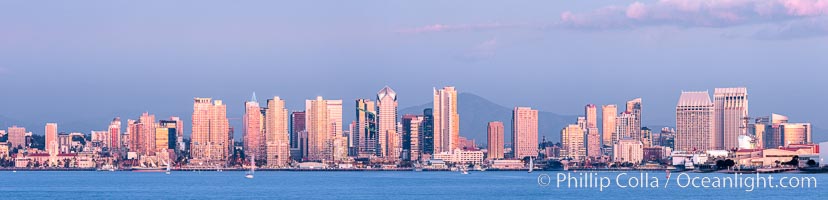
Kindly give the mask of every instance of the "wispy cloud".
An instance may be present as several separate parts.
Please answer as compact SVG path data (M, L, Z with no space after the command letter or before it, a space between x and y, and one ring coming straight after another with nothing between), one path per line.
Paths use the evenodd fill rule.
M561 14L561 25L571 28L600 29L634 28L644 26L662 26L667 25L689 27L726 27L762 23L772 23L805 18L824 16L828 15L828 0L661 0L650 4L637 2L624 6L613 5L587 12L577 13L568 11Z
M443 32L466 31L479 31L499 29L519 27L523 24L507 24L495 22L496 23L465 24L448 25L446 24L435 24L412 28L398 29L400 30L394 31L398 33L417 34L426 33Z

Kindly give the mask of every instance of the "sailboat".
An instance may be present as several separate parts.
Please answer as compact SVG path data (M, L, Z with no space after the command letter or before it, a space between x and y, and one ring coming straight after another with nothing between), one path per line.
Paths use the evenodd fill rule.
M533 159L534 158L530 157L529 168L528 173L532 173L533 172L534 164Z
M171 162L168 162L167 165L165 174L170 175L171 173Z
M255 154L251 159L251 169L245 176L245 178L249 179L253 179L255 177L253 176L255 169L256 166L255 161Z

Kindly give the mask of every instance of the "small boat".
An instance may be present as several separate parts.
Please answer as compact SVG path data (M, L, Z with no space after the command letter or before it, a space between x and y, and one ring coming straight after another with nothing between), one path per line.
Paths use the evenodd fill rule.
M18 171L14 170L11 172L15 173Z
M529 168L528 173L532 173L533 172L534 164L533 159L534 158L530 157Z
M165 174L170 175L171 174L171 170L170 165L172 164L168 163L167 166Z
M461 168L460 171L461 169L461 174L466 175L470 174L466 168Z
M245 178L249 179L253 179L254 178L255 166L256 168L255 161L255 155L254 155L251 160L251 168L249 172L245 175Z

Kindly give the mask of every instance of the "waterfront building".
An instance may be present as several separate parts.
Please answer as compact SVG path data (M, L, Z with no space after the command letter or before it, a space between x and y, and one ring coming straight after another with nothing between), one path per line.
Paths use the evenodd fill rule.
M285 106L285 101L276 95L275 97L267 100L267 108L265 112L265 137L266 147L265 152L267 164L274 167L283 167L287 166L290 160L290 142L288 128L288 112Z
M226 161L233 144L230 141L230 129L226 112L226 105L220 100L213 100L210 98L194 98L194 109L192 117L191 155L192 159L191 163L198 163L200 162L222 164Z
M512 120L512 138L514 158L519 159L526 157L537 157L538 153L538 111L527 107L515 107L513 111Z
M689 152L704 151L714 149L714 117L713 102L711 102L707 91L701 92L682 92L676 107L676 126L675 149L679 151L691 151Z
M748 119L748 98L747 89L743 87L737 88L715 88L714 93L714 114L715 118L714 123L715 127L714 142L714 148L719 149L728 150L738 148L738 137L742 135L746 135L746 130Z
M504 132L504 126L503 122L498 121L488 122L487 129L487 139L488 143L487 154L487 159L491 160L504 159L504 144L505 146L504 139L505 141Z
M306 100L306 122L305 122L308 139L307 160L314 161L332 161L334 158L334 140L341 136L342 128L341 106L342 106L341 100L325 100L320 96L313 100Z
M179 135L179 127L182 127L180 119L176 117L172 117L168 120L160 120L159 123L158 129L167 129L164 131L167 135L162 135L156 134L157 147L158 151L162 151L173 150L177 152L181 151L180 145L182 140ZM167 141L158 141L163 139ZM161 139L158 137L165 137Z
M158 127L157 127L155 131L154 146L153 151L156 152L165 152L168 150L166 149L171 149L170 146L170 134L175 135L174 133L175 129L171 129L164 127L160 126Z
M596 127L593 127L586 129L586 147L587 157L592 158L599 158L603 155L602 153L601 136Z
M378 155L378 143L379 135L378 131L376 107L373 101L366 99L356 99L356 119L353 137L357 144L358 157L366 158Z
M290 137L291 159L299 161L306 155L307 150L300 147L307 147L307 144L302 145L302 141L301 133L305 132L305 111L295 111L290 114Z
M469 151L458 149L453 150L455 151L437 153L433 155L433 159L438 160L442 160L447 163L462 164L473 164L477 165L482 164L484 155L482 151Z
M641 141L637 139L633 138L623 138L613 147L614 153L613 152L614 157L613 159L617 162L627 162L635 164L640 164L644 158L643 153L643 145Z
M402 117L402 129L403 133L402 142L402 146L403 158L407 158L404 160L413 161L419 161L421 157L421 143L420 139L421 125L423 120L423 116L407 114Z
M616 118L618 114L617 105L603 105L602 108L602 137L603 145L606 147L612 146L617 140L615 137L616 125Z
M560 157L567 158L572 158L576 160L583 160L586 156L586 150L584 141L584 133L583 129L576 124L571 124L563 128L561 132L562 144L560 155Z
M458 148L459 136L459 123L460 121L457 106L457 92L454 87L449 86L439 90L433 89L434 99L433 104L434 138L434 152L446 152Z
M381 157L385 157L389 159L393 159L398 158L399 153L397 152L399 148L396 141L399 141L396 125L397 126L398 105L396 92L389 87L386 86L377 93L377 119L379 137L378 141L379 145L379 154Z
M18 148L27 148L26 141L26 128L22 127L14 126L8 128L8 137L7 141L11 147L11 149Z
M787 146L795 144L812 144L811 136L812 128L810 123L780 123L779 129L781 133L783 144Z
M343 132L342 111L343 105L342 100L325 100L326 106L328 122L330 124L328 133L329 137L329 145L327 147L331 149L326 149L325 154L333 161L338 160L342 160L342 158L347 157L347 137L341 141L337 141L344 136Z

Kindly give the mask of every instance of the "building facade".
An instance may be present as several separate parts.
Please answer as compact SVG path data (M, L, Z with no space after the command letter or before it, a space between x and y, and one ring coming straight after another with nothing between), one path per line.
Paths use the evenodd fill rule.
M714 141L714 149L727 150L738 148L738 137L742 135L746 135L746 129L749 115L748 110L748 96L747 89L743 87L738 88L715 88L714 93L714 114L715 118L714 122L715 130Z
M515 107L513 111L512 120L512 137L514 158L521 159L525 157L537 157L538 153L538 111L527 107Z
M194 98L194 110L192 115L191 150L191 156L194 161L213 164L221 164L226 163L230 148L234 144L230 144L230 129L226 111L226 105L220 100L213 100L210 98Z
M584 141L584 133L583 129L576 124L570 124L561 131L562 146L561 149L560 157L567 158L571 158L577 160L583 160L586 156L586 149Z
M454 87L449 86L439 90L434 89L433 113L434 127L434 153L445 152L458 148L459 136L459 123L460 121L457 106L457 92Z
M706 90L701 92L682 92L676 108L676 126L675 149L681 151L690 151L694 152L699 151L713 150L715 147L714 130L714 106Z
M487 155L488 160L495 160L504 158L504 147L505 143L504 142L505 138L504 133L504 126L503 122L498 121L488 122L487 129L487 140L488 144Z
M398 158L400 147L397 143L399 136L397 129L398 105L396 92L389 87L386 86L377 93L377 112L379 135L379 155L391 159Z

